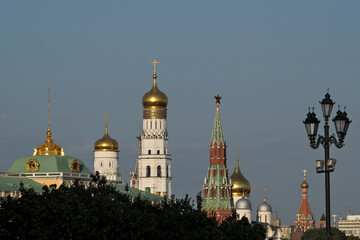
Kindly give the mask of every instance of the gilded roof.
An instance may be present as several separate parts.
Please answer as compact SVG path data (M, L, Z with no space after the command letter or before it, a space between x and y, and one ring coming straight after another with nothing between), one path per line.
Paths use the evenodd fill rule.
M39 145L36 149L35 147L33 156L46 155L61 155L61 156L65 155L62 147L53 142L53 141L51 137L52 136L50 128L48 128L47 131L47 137L44 144Z
M237 158L235 170L234 171L230 178L233 185L232 190L233 196L242 196L249 197L250 191L251 191L251 187L249 182L242 174L239 167L239 161Z
M168 99L166 95L158 89L156 81L157 77L157 76L155 73L153 76L154 82L153 80L153 85L152 89L143 96L142 100L142 104L145 109L164 109L167 107L168 103Z

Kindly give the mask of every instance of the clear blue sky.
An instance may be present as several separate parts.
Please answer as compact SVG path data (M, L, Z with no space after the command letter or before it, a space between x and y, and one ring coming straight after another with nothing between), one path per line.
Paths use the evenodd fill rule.
M158 67L158 86L169 97L168 114L169 150L172 155L173 191L178 198L188 193L194 197L200 190L209 165L208 148L215 111L214 96L218 91L222 97L221 113L224 132L227 142L229 172L233 173L236 157L236 149L240 149L240 168L252 185L251 200L254 213L262 200L262 189L267 188L268 200L284 224L293 224L301 201L302 169L308 169L309 201L317 222L324 208L324 176L315 173L315 160L323 158L324 149L312 150L309 146L303 122L306 116L308 106L313 106L320 119L321 115L319 103L328 88L336 104L346 105L349 117L353 120L343 149L331 148L331 156L338 160L335 173L331 175L332 213L345 217L348 206L354 213L360 213L359 198L360 167L358 141L360 137L359 125L360 27L360 1L180 1L14 1L0 1L0 170L5 172L18 157L32 154L35 147L44 141L47 124L47 84L51 82L52 100L51 123L54 141L64 148L66 154L77 156L86 162L89 168L93 169L93 144L104 132L104 113L109 112L109 134L118 141L120 146L120 166L125 172L126 181L135 164L137 148L136 136L141 132L142 122L141 98L152 86L152 67L150 63L155 57L160 63Z

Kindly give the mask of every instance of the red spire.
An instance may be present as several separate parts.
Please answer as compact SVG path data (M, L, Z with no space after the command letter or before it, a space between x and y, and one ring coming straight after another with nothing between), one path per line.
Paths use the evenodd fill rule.
M300 228L300 230L305 231L314 228L314 226L315 222L311 212L310 206L308 200L308 193L307 193L309 185L306 180L306 170L303 170L304 174L304 179L302 183L301 182L302 194L302 200L300 206L295 223L296 227Z

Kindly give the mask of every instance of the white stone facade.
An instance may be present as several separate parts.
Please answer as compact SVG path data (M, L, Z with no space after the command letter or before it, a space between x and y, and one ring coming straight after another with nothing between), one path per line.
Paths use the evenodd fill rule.
M167 125L166 118L156 119L152 118L143 119L143 130L141 142L141 154L138 158L139 162L139 190L147 190L155 194L163 196L171 196L171 157L168 153L167 145L168 145ZM166 111L165 109L159 111Z
M118 157L118 152L114 151L94 151L94 171L98 171L99 172L101 176L105 176L108 181L111 182L121 183L121 175L119 174Z
M258 221L259 222L266 223L270 225L271 224L272 212L270 211L258 211L257 215Z

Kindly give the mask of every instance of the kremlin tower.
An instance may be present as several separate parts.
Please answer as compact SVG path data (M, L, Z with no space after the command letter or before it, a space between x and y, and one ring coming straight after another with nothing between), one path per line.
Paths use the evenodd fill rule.
M302 199L295 223L296 228L300 228L299 229L304 232L309 229L313 229L315 226L315 221L311 212L308 200L308 191L309 185L306 180L306 170L303 170L304 174L304 179L302 183L301 182L302 194Z
M157 82L156 65L158 63L155 59L152 63L154 64L153 85L151 90L144 95L142 99L143 111L143 130L141 136L141 154L137 156L138 166L138 186L140 190L145 190L157 195L166 196L171 195L171 157L168 153L167 111L168 99L166 95L158 89Z
M120 174L118 171L118 157L119 147L118 142L110 137L108 133L108 129L107 118L109 116L106 112L105 117L105 132L103 137L95 142L94 147L94 172L98 171L101 176L105 176L108 182L118 183L122 183Z
M237 150L237 155L236 166L234 171L230 178L232 186L232 195L235 207L236 207L236 212L238 215L240 220L243 216L244 216L248 218L250 224L252 220L251 218L252 214L251 202L248 199L250 195L251 187L249 182L242 174L239 167L239 150Z
M233 214L234 206L232 196L232 185L229 180L228 171L226 164L226 142L223 133L221 122L219 106L221 98L218 93L215 97L217 105L209 149L210 149L210 164L207 175L204 180L203 189L203 195L202 210L206 211L209 216L215 216L218 222L221 222Z

